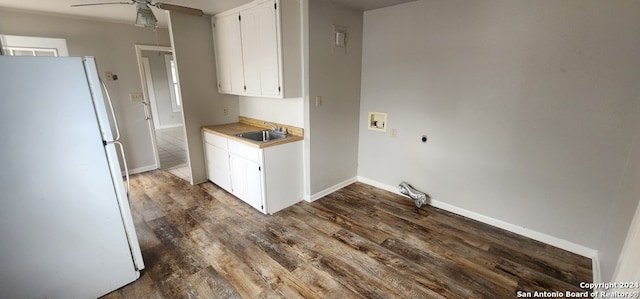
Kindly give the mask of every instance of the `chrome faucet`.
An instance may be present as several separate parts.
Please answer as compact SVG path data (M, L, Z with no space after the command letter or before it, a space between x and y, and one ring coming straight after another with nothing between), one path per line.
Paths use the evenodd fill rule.
M285 127L281 128L274 124L269 122L264 122L263 120L263 124L267 124L271 126L272 131L277 132L284 134L287 134L287 129Z
M263 122L263 124L267 124L271 126L272 131L279 131L279 127L276 125L272 123L267 122Z

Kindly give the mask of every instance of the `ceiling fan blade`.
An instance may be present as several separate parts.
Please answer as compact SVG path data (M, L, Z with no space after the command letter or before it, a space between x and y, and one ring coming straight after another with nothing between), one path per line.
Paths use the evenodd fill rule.
M151 5L164 10L169 10L167 11L182 13L197 16L203 16L204 14L203 10L193 8L176 5L157 2L159 3L151 4Z
M120 4L134 4L135 2L136 1L131 1L129 2L110 2L96 3L80 4L70 5L72 7L93 6L97 5L101 5Z

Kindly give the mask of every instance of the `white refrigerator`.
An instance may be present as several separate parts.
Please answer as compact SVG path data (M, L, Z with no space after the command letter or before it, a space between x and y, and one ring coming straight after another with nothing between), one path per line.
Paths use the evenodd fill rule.
M0 294L0 298L96 298L136 280L144 266L132 218L126 189L119 161L125 157L118 140L119 134L108 95L104 98L94 59L70 57L18 57L0 56Z

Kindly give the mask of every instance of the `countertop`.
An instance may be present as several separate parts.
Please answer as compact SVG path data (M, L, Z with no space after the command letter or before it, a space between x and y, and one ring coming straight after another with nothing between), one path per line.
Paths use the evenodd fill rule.
M271 125L262 121L244 117L240 117L240 121L235 123L206 126L202 127L202 131L215 134L259 148L264 148L278 145L293 142L304 140L302 129L291 126L279 124L274 124L280 127L287 128L288 133L286 138L262 142L255 141L240 137L234 136L238 134L269 129L271 129Z

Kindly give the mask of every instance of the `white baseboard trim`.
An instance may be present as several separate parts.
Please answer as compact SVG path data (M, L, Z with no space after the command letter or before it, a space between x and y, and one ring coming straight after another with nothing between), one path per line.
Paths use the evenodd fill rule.
M156 126L155 129L165 129L178 127L182 127L183 125L183 123L178 123L174 124L171 124L159 126Z
M602 280L600 268L599 257L597 254L593 257L592 258L592 266L593 282L595 283L599 283L603 282Z
M195 180L193 183L193 185L198 185L204 183L209 182L209 179L207 179L200 181L200 180L196 182Z
M135 174L149 171L157 169L156 165L147 165L149 166L145 166L132 169L129 169L129 174L131 175ZM124 176L124 171L123 174Z
M332 193L357 181L357 177L353 177L323 190L314 194L310 196L304 196L304 200L308 202L312 202L325 196Z
M594 282L599 282L601 278L598 255L598 251L566 240L555 237L529 229L471 211L443 202L431 199L430 205L450 212L476 220L526 237L551 245L576 254L592 259L592 269ZM402 195L398 188L370 179L364 177L358 176L357 181L394 193Z

